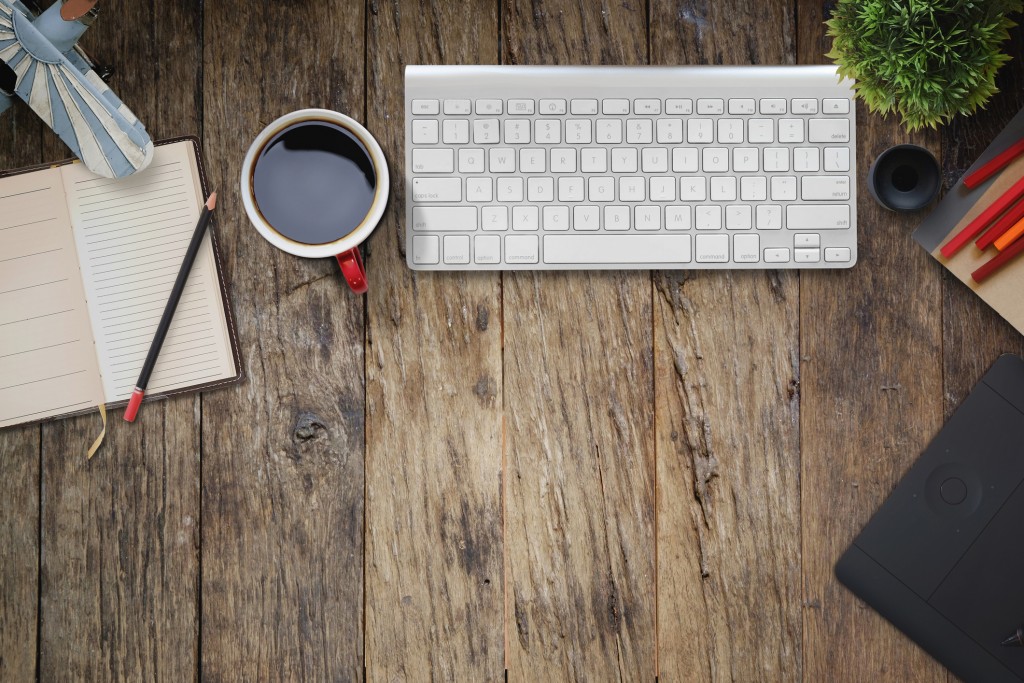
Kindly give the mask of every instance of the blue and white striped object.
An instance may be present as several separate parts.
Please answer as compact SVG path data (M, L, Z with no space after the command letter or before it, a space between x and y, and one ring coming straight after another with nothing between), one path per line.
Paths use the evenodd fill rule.
M94 173L109 178L126 177L148 166L153 156L153 144L143 125L126 106L117 99L94 71L82 73L44 36L32 24L30 19L12 6L11 0L0 0L0 58L13 69L17 77L15 93L29 105Z

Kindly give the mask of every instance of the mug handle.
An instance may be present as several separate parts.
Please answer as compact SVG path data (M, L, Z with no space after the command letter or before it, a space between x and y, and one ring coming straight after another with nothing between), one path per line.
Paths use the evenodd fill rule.
M338 262L342 272L353 292L357 294L363 294L367 292L368 288L365 269L361 255L358 246L335 256Z

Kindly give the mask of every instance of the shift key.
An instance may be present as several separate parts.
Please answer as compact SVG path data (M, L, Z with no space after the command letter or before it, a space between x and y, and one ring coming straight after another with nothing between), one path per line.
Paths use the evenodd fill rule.
M413 202L458 202L462 200L461 183L461 178L413 178Z
M473 207L413 207L413 230L428 232L464 232L477 230L477 209Z
M834 205L822 204L820 205L791 205L787 207L787 216L786 227L791 230L809 231L826 230L839 230L851 228L850 209L849 205Z

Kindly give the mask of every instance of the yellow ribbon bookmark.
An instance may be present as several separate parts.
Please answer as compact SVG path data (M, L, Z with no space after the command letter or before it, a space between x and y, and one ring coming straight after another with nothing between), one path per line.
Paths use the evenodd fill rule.
M106 431L107 421L105 404L99 404L98 406L102 422L102 430L88 451L87 455L87 459L91 459L95 453L99 448L104 440Z

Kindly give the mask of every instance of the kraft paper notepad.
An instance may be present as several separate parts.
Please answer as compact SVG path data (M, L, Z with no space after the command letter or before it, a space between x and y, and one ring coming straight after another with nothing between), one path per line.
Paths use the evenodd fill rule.
M962 180L953 187L914 233L914 238L953 274L1024 335L1024 256L1010 263L982 284L975 283L970 275L998 253L993 246L983 252L971 242L952 258L946 259L939 250L1016 181L1024 176L1024 157L1020 157L980 187L970 190L963 185ZM964 176L977 169L1024 136L1024 109L1007 125Z
M14 172L0 177L0 427L70 415L126 401L133 389L205 200L207 192L197 140L190 138L159 143L149 168L127 179L112 180L93 175L80 162ZM235 381L241 377L236 337L211 231L206 236L150 381L148 397L205 389Z

